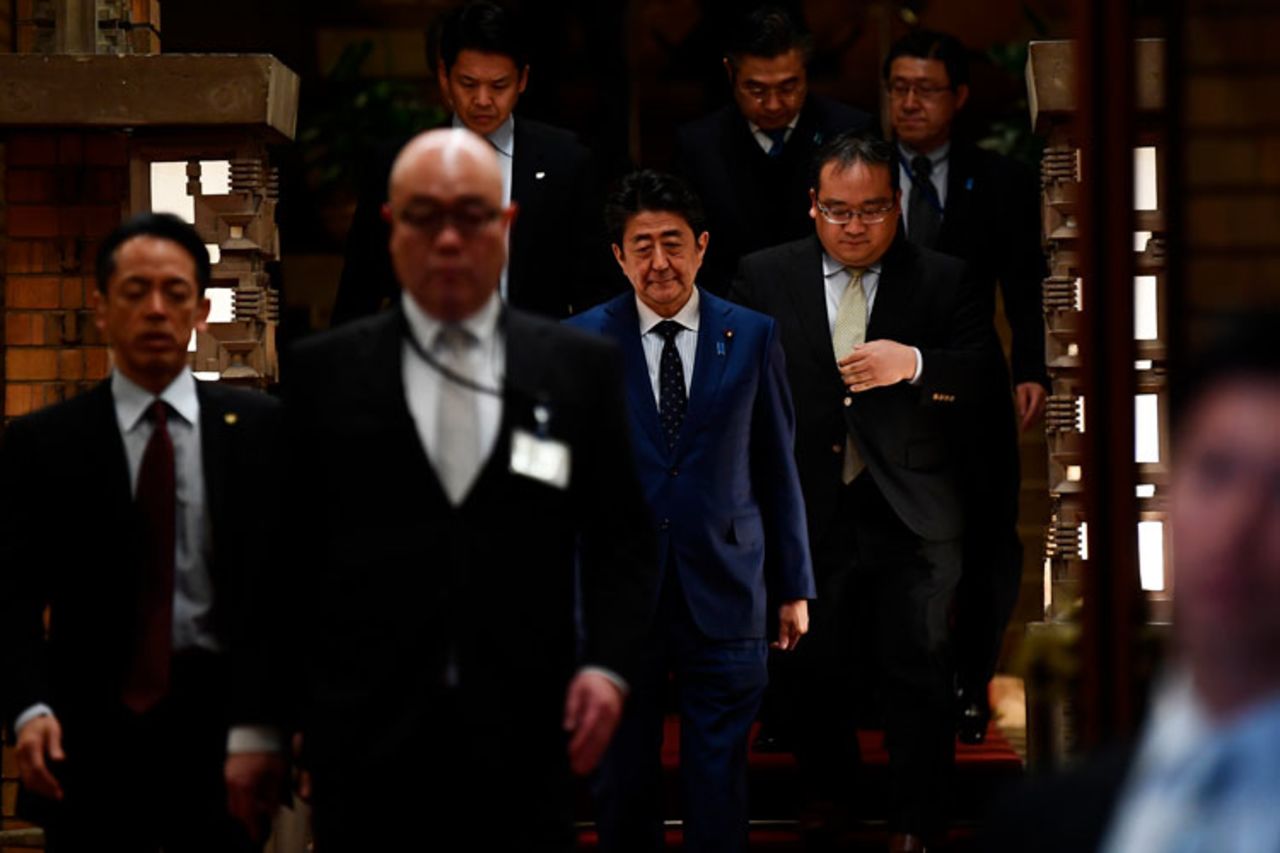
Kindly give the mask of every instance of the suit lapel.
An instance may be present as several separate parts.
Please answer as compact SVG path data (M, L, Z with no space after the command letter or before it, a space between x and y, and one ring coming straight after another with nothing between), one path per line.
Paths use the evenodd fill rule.
M827 312L821 245L815 235L796 248L792 276L788 287L793 306L800 319L800 324L809 338L811 349L816 359L831 363L834 371L834 352L832 346L832 337Z
M691 379L688 397L688 408L676 449L681 452L691 441L699 426L713 409L731 347L731 329L728 324L729 305L704 291L700 291L699 328L693 374Z
M201 455L211 543L215 553L209 571L216 572L219 565L217 554L221 524L228 516L224 510L227 493L225 483L233 438L230 432L235 429L235 420L227 418L230 412L216 389L209 388L206 383L197 381L196 388L200 409Z
M428 457L407 404L404 385L403 360L404 336L408 333L403 311L398 302L396 306L380 315L378 324L369 330L369 368L363 377L372 407L378 415L375 421L385 425L388 440L404 449L404 463L418 469L418 474L412 476L413 481L427 483L432 500L448 502L435 470Z
M92 465L100 465L104 473L101 482L106 484L107 494L114 509L125 516L132 512L133 500L128 461L115 410L115 405L108 378L85 394L92 400L92 427L85 431L87 456Z
M964 246L965 236L964 231L966 224L972 221L973 160L966 146L957 145L953 141L949 154L946 206L937 247L941 251L956 255L954 248Z
M908 315L917 278L908 269L917 249L907 241L902 232L898 232L894 242L884 256L874 305L869 318L866 337L867 341L881 339L902 340L902 336L897 332Z
M531 238L531 230L526 224L537 220L541 206L541 180L536 177L539 172L545 174L544 153L535 134L531 133L527 122L517 118L514 125L513 145L511 197L518 205L519 213L511 230L508 275L508 304L522 304L522 297L518 295L523 285L523 270L519 270L519 259L528 256L528 242Z
M659 415L649 379L648 368L640 340L639 317L633 294L628 293L616 298L605 306L606 324L604 330L606 334L618 341L623 352L625 380L630 411L654 446L666 451L666 441L659 424Z

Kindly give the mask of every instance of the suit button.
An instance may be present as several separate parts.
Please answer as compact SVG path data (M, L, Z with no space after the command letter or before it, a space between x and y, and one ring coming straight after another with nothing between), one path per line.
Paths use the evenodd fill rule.
M663 531L667 531L670 526L670 520L664 517L659 523L659 530Z
M679 471L678 467L672 467L669 471L669 475L672 477L678 477Z
M851 396L846 396L843 401L844 406L848 407L852 405L853 400Z
M831 449L834 454L840 454L843 449L843 445L837 443L832 445Z

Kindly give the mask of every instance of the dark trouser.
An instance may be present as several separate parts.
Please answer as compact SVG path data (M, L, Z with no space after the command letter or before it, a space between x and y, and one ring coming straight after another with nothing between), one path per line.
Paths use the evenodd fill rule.
M677 582L673 564L669 566L649 655L628 700L620 726L598 775L596 787L602 851L663 851L661 750L668 674L674 672L680 717L680 765L684 849L700 853L746 851L748 835L747 788L746 781L748 737L767 679L765 639L717 640L705 636L694 625Z
M568 853L575 845L566 739L558 720L538 719L536 730L525 724L532 715L527 707L475 708L443 692L428 701L412 742L406 743L391 760L326 762L313 769L313 829L316 853L361 853L374 850L439 851L499 850ZM357 742L362 733L352 731L345 736ZM506 716L506 725L496 720L495 710Z
M170 694L141 716L119 706L80 716L70 709L53 708L62 723L67 760L53 771L63 786L64 798L59 804L26 795L20 808L46 827L46 849L58 853L111 850L126 853L221 853L256 849L227 811L224 771L228 718L226 703L228 683L225 660L209 653L190 653L175 657Z
M868 688L864 674L869 672L883 709L889 764L888 815L890 831L930 834L941 828L954 758L948 613L960 572L960 542L925 542L908 529L889 505L867 472L843 490L837 523L814 548L819 597L812 603L810 633L799 643L791 672L795 679L789 725L808 798L847 803L853 793L859 759L854 706Z
M1007 624L1017 602L1021 581L1023 548L1017 532L1019 506L1020 472L1016 428L1008 384L999 380L986 390L972 417L963 458L967 463L962 478L967 515L963 549L963 570L956 597L955 620L955 653L958 684L974 697L985 697L985 687L994 674Z

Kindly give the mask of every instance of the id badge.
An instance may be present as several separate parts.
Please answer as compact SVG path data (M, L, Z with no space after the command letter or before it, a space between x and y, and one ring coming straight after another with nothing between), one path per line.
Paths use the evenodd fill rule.
M530 478L562 490L568 488L571 466L571 451L566 443L546 437L541 437L517 427L512 434L510 469L512 473Z

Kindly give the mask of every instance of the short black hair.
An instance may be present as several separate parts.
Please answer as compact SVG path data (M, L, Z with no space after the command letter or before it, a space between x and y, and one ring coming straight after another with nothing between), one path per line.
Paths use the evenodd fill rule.
M841 171L859 162L871 166L883 166L888 170L891 188L896 191L899 187L899 170L897 166L897 152L893 144L869 131L846 131L825 140L816 153L812 164L811 187L817 192L822 170L828 164L835 163Z
M1191 412L1213 389L1233 380L1258 380L1280 385L1280 348L1276 344L1277 331L1280 327L1280 312L1273 308L1257 312L1224 315L1216 320L1215 333L1208 344L1191 352L1180 370L1172 370L1170 376L1170 398L1171 422L1175 439L1181 434Z
M96 276L98 290L106 296L109 282L116 270L116 252L122 244L138 236L147 236L168 240L176 244L189 254L194 262L199 295L203 296L211 281L211 259L205 244L194 227L175 215L167 213L143 212L126 220L105 237L98 250L96 261Z
M609 195L605 207L605 221L611 241L621 246L627 222L638 213L647 211L672 213L683 217L696 237L705 232L705 216L701 201L682 179L670 174L647 169L632 172L623 177Z
M812 51L812 41L806 30L783 8L772 5L764 5L753 9L740 17L729 29L725 45L725 55L733 66L737 66L743 56L749 56L769 59L783 55L792 50L799 50L807 63Z
M892 44L884 63L882 72L885 83L889 82L891 65L896 58L903 57L938 60L943 63L952 89L969 84L969 65L968 52L960 41L952 35L935 31L916 29Z
M518 70L524 69L527 64L527 55L519 33L519 27L514 15L498 4L491 2L467 2L447 13L439 23L438 42L438 55L447 73L451 70L461 52L467 50L506 56L512 60Z

